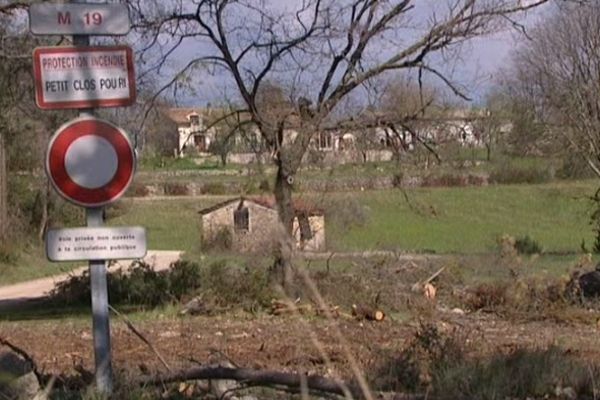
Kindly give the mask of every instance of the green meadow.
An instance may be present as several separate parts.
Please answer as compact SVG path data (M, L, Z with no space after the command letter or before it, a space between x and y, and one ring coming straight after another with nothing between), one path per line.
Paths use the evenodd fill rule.
M349 202L362 206L362 223L341 225L335 222L339 219L326 215L326 230L328 246L334 251L388 250L445 253L483 253L496 250L498 238L505 234L517 237L528 235L539 243L546 252L579 252L583 240L590 249L594 238L589 218L594 206L588 197L594 193L596 181L565 182L534 185L493 185L482 187L424 188L412 189L339 193L311 194L298 194L297 197L308 198L315 202L328 204L326 211L332 213L342 213ZM196 199L189 198L162 200L123 200L122 215L110 220L110 225L141 225L147 228L150 249L198 251L200 243L200 217L197 211L228 198L215 196ZM346 215L345 220L352 219L352 215Z

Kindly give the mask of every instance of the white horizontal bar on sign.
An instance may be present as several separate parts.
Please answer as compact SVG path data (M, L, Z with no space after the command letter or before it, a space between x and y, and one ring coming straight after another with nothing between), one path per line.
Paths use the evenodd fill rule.
M46 251L49 261L75 261L98 260L136 259L145 257L147 251L146 232L143 227L87 227L81 228L50 229L46 234Z
M29 10L30 32L36 35L126 35L130 30L131 23L130 21L129 10L126 4L113 3L109 4L103 3L74 4L64 3L36 3L31 5Z

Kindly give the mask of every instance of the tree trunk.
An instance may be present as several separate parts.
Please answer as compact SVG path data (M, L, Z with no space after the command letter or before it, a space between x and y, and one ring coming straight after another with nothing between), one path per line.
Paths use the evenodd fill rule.
M8 231L8 211L7 190L8 192L7 183L7 178L6 153L5 148L4 137L2 133L0 133L0 240L5 239Z
M486 143L485 145L486 149L486 159L488 162L491 161L491 145L490 143Z
M284 233L279 240L278 249L273 267L271 271L271 279L273 283L280 284L289 295L293 281L292 254L294 247L293 231L294 210L292 200L292 195L293 175L286 172L285 163L278 159L277 164L278 169L275 184L274 193L277 204L280 222L282 223Z

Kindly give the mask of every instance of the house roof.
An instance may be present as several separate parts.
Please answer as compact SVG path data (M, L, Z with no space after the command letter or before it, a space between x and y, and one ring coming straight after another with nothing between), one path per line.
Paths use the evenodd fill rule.
M192 114L196 114L203 118L208 118L221 112L223 109L217 108L187 107L189 108L168 108L163 110L163 113L170 119L176 123L180 125L185 124L189 124L188 116Z
M265 196L247 197L242 196L229 199L207 208L200 210L198 214L205 215L231 204L245 200L270 209L276 211L276 199L272 196ZM305 213L311 216L318 215L324 215L323 209L319 208L312 204L301 199L293 200L294 209L297 214L301 213Z

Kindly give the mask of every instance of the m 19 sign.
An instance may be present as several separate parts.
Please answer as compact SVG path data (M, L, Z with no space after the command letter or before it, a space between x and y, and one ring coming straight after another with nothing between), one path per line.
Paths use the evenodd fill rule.
M126 35L130 29L129 11L126 5L118 3L112 4L87 4L67 3L63 4L51 3L39 3L31 5L29 10L30 24L30 31L37 35Z

